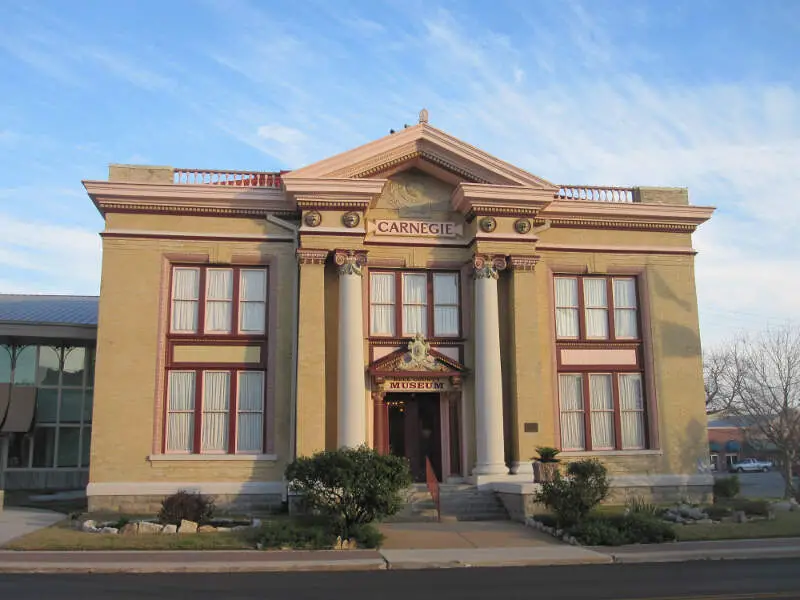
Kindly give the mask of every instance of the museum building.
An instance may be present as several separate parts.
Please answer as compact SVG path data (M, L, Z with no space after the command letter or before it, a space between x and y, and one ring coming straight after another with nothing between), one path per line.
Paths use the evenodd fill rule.
M596 455L608 465L616 492L658 496L706 494L710 479L700 466L708 456L692 235L714 209L690 205L686 188L559 186L498 159L429 125L424 110L419 123L350 151L288 172L209 171L112 164L107 181L84 181L86 190L105 221L91 425L91 458L87 491L91 510L151 507L167 494L185 488L216 495L219 505L271 506L287 500L283 469L295 456L360 444L408 457L415 480L424 481L429 467L441 483L525 496L533 486L531 461L537 446L558 446L563 460Z

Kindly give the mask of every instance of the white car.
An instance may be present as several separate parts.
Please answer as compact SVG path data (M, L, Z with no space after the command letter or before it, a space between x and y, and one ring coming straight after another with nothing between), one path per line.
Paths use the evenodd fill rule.
M731 464L728 471L741 473L748 472L769 472L773 467L773 463L768 461L759 461L754 458L746 458L741 461Z

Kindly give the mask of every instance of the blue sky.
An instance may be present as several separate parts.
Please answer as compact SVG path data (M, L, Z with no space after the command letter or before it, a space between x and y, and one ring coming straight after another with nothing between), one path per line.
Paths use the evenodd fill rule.
M711 344L741 329L754 329L796 318L800 304L800 66L800 3L793 0L650 1L365 1L119 0L27 2L4 2L0 22L0 284L0 292L99 293L101 220L82 189L81 179L106 179L108 162L162 164L179 167L260 170L295 168L376 138L415 120L419 108L428 107L432 124L551 181L562 183L689 186L692 203L719 207L715 217L696 234L698 291L704 342Z

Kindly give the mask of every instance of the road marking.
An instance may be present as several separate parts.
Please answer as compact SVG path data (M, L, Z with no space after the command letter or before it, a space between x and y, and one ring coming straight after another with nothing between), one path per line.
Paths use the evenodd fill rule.
M617 600L756 600L778 598L798 598L798 592L769 592L742 594L720 594L697 596L683 596L655 597L619 599Z

